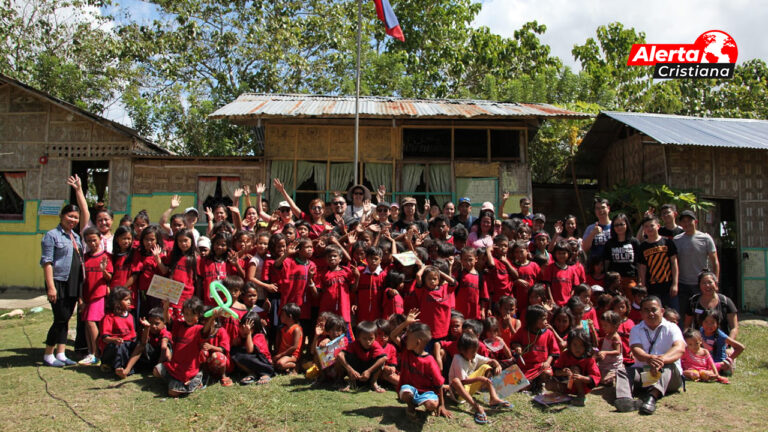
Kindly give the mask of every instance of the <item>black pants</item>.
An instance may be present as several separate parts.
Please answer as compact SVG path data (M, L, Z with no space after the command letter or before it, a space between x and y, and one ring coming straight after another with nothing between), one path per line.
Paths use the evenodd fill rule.
M112 343L106 345L102 354L102 363L110 365L115 369L125 367L136 345L136 341L125 341L119 345Z
M53 322L48 332L46 339L46 345L51 346L67 343L68 324L71 317L77 304L78 297L58 297L56 302L51 304L53 315Z
M274 369L272 364L263 353L260 352L257 347L254 347L254 351L252 353L248 353L241 347L233 347L231 355L232 361L239 366L246 369L258 377L264 375L274 376Z

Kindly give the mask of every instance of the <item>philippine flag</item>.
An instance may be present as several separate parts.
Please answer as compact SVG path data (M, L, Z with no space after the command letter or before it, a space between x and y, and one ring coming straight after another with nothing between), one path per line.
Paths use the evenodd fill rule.
M386 33L404 43L405 39L396 16L388 0L374 0L378 18L385 23Z

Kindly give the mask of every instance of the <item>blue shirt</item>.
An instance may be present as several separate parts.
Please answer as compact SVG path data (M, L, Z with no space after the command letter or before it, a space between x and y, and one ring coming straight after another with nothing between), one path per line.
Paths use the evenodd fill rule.
M718 329L714 335L709 336L705 335L703 326L700 331L704 343L712 347L710 352L714 362L723 362L727 356L726 350L727 340L727 335L722 330Z
M57 227L47 232L44 236L41 242L42 253L41 254L40 265L43 266L47 263L53 263L53 274L54 280L65 281L69 279L74 249L73 243L69 234L65 232L62 226L58 225ZM81 252L82 248L79 235L73 231L72 234Z

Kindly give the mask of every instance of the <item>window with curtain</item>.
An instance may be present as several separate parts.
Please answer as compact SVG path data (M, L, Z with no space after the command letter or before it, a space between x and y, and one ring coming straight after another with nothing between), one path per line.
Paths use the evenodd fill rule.
M19 220L23 219L26 176L26 172L4 172L0 174L0 220Z
M200 176L198 179L198 209L202 216L206 207L211 207L221 204L228 206L234 205L234 191L241 186L240 178L235 176Z
M326 185L326 176L327 166L326 162L318 161L298 161L296 179L297 187L292 196L298 207L308 213L309 203L316 198L320 198L325 199Z
M385 200L390 201L392 200L392 192L394 191L393 176L393 168L392 164L384 163L366 163L364 166L364 183L371 191L374 196L380 185L385 185L387 192L385 196Z
M441 206L446 202L452 200L452 188L451 165L446 163L441 164L404 164L402 170L402 188L394 194L399 198L405 196L412 196L416 198L420 209L422 208L424 201L429 200L432 204Z
M284 160L273 160L271 163L271 170L267 186L270 192L269 196L270 206L272 208L276 208L282 197L275 189L272 185L272 181L275 177L281 180L287 191L293 191L295 188L293 181L294 162L292 160L288 161Z

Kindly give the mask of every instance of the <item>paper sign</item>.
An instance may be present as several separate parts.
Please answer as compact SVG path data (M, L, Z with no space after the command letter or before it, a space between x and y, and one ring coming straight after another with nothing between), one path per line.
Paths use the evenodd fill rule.
M63 200L41 200L38 210L38 215L59 215L60 211L64 205L65 201Z
M530 383L520 369L518 365L515 364L503 370L499 375L491 377L491 381L498 395L498 397L504 399L528 386ZM484 394L484 398L488 399L490 395Z
M398 261L404 266L410 266L416 264L417 256L411 251L392 255Z
M657 383L661 377L661 374L657 371L653 370L649 367L646 366L641 374L642 387L648 387Z
M333 365L339 352L346 348L347 344L347 340L345 335L341 335L323 347L317 347L316 351L318 355L321 367L323 369Z
M153 278L147 292L147 295L163 300L167 300L172 304L177 304L184 289L184 283L160 276L156 274Z

